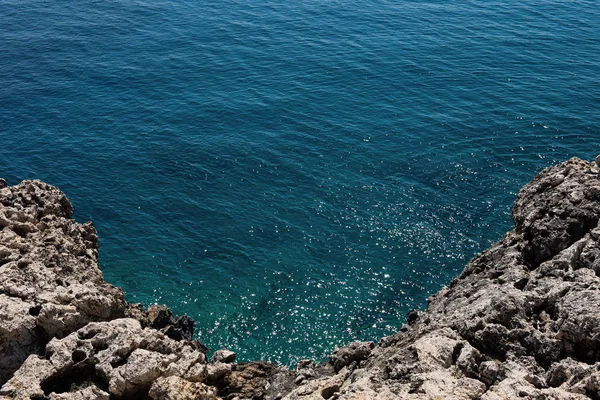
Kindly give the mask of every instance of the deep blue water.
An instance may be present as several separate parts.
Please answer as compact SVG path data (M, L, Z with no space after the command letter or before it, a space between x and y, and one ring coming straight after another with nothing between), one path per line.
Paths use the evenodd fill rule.
M510 209L516 193L539 169L574 156L591 159L600 153L600 11L598 1L392 1L140 0L64 1L0 0L0 174L13 185L26 178L38 178L63 188L74 204L78 221L93 220L101 236L101 264L107 280L124 288L130 301L165 303L197 320L199 337L213 349L224 345L238 352L241 360L264 358L287 364L304 357L319 357L350 339L373 339L395 332L411 309L424 306L426 297L451 280L469 259L511 228Z

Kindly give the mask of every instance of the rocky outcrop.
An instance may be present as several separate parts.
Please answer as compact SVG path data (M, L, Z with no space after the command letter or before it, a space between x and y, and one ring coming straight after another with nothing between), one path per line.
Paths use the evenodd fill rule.
M381 399L600 399L600 172L597 164L575 158L545 170L520 191L513 209L514 229L492 247L473 259L459 276L428 301L427 311L412 311L398 333L374 343L357 341L335 351L327 362L319 364L307 360L299 362L295 371L264 362L235 364L235 354L226 350L217 351L209 363L204 345L192 339L193 321L186 317L176 317L163 305L147 309L126 303L120 290L104 282L97 264L97 237L91 224L75 224L70 203L59 190L38 181L26 181L14 187L0 188L0 351L0 394L7 398L68 399L104 399L135 398L172 399L358 400Z
M73 209L65 195L57 189L39 181L25 181L19 185L0 189L0 353L0 382L5 382L30 354L43 352L46 343L52 338L61 338L93 321L106 321L131 315L133 310L124 300L122 291L106 283L97 264L98 250L98 237L91 223L79 224L72 220Z
M331 397L341 400L368 399L566 399L600 398L600 226L600 177L597 164L573 158L565 163L546 169L520 191L513 209L515 229L488 250L473 259L458 278L429 299L427 311L410 313L407 324L395 335L382 339L365 360L347 362L331 357L337 374L318 382L308 381L287 395L286 399L327 399L333 382L343 381ZM358 346L351 346L346 351L353 352Z
M79 224L72 219L73 209L67 197L58 189L39 181L25 181L13 188L0 181L0 397L19 399L117 399L122 398L199 399L233 398L241 396L260 398L276 398L275 392L294 379L287 369L266 363L232 364L236 355L226 349L215 353L214 362L209 364L206 359L207 348L198 340L192 340L194 321L186 316L174 316L166 306L154 305L145 310L141 305L126 303L122 290L105 282L98 266L98 237L91 223Z
M163 392L173 385L181 386L186 380L193 391L205 391L207 396L211 393L214 399L214 389L192 384L204 381L207 375L205 354L189 341L175 341L155 329L149 328L142 329L141 325L136 319L124 318L105 322L90 323L62 339L53 338L46 346L44 357L32 356L27 361L1 389L16 398L42 398L53 393L60 394L71 391L75 388L75 392L92 389L101 397L126 398L139 397L147 394L155 383L154 391ZM180 381L174 382L170 380L155 382L160 378L179 377Z

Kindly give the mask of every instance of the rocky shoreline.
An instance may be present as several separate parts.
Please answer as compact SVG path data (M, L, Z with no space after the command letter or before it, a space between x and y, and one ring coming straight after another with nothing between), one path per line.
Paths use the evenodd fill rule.
M72 219L73 208L65 195L56 188L39 181L25 181L11 188L0 182L0 399L262 399L266 400L477 399L600 399L600 171L597 164L575 158L544 170L520 191L512 211L515 228L489 249L473 259L456 279L428 300L428 310L411 312L399 332L376 343L355 342L334 352L327 363L300 362L295 370L263 362L235 363L235 353L218 350L209 361L206 347L192 337L194 322L189 317L174 317L166 306L153 306L147 309L125 301L122 290L105 282L98 266L98 237L91 223L79 224Z

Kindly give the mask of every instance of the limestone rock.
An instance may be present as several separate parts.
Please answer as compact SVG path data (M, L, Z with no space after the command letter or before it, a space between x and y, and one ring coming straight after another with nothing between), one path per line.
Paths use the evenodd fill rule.
M171 338L177 340L192 340L195 322L190 317L184 316L175 317L167 306L161 305L154 305L147 308L147 321L148 326L161 331Z
M163 377L157 379L153 384L149 392L150 398L157 400L216 400L216 389L197 382L191 382L176 376L170 376L165 378Z
M206 360L204 354L193 346L191 342L172 340L159 331L149 328L142 328L138 320L131 319L118 319L108 322L91 323L62 339L54 338L47 344L44 358L32 354L2 389L3 394L18 398L23 393L29 396L42 396L46 393L58 395L70 391L71 387L85 383L88 389L101 396L104 387L112 398L128 398L147 394L154 383L160 377L178 376L191 384L203 381L206 377Z
M227 363L231 363L235 362L236 357L236 353L226 349L222 349L215 351L214 355L213 353L212 361L215 362Z
M282 393L289 392L291 382L293 382L293 376L290 371L285 368L261 361L248 363L236 364L231 364L231 373L227 374L219 388L218 394L226 400L243 399L256 399L273 400L280 399Z
M345 366L349 365L354 362L359 362L367 359L369 356L374 346L374 342L352 342L346 346L338 349L331 355L331 361L335 369L339 371L341 369Z
M103 276L97 264L98 254L98 237L91 223L79 224L72 220L73 209L66 196L56 188L39 181L25 181L16 186L0 189L0 312L0 349L6 349L0 360L0 385L4 383L29 355L40 352L49 338L62 337L92 321L103 321L128 315L128 304L124 301L122 291L104 282Z
M90 386L74 391L60 394L52 393L48 396L49 400L109 400L110 398L109 394L98 388L94 386Z

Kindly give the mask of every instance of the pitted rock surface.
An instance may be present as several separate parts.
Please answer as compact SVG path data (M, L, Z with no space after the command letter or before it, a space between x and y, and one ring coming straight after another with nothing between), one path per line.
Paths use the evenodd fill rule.
M80 224L72 219L73 209L67 197L58 189L40 181L25 181L13 187L6 186L1 180L0 188L0 399L63 399L176 398L215 399L217 392L266 396L293 381L287 369L266 363L229 364L212 386L204 384L220 363L207 364L205 346L198 340L192 340L194 321L187 316L174 316L166 306L155 305L145 309L140 305L125 302L122 290L106 283L98 266L98 237L91 223ZM230 362L233 353L223 350Z
M98 237L91 223L79 224L72 220L73 209L67 197L58 189L39 181L25 181L17 186L0 189L0 352L0 384L4 383L23 362L29 354L42 352L49 338L63 337L93 321L105 321L130 315L129 307L125 301L121 290L104 282L103 276L97 264L98 254Z

